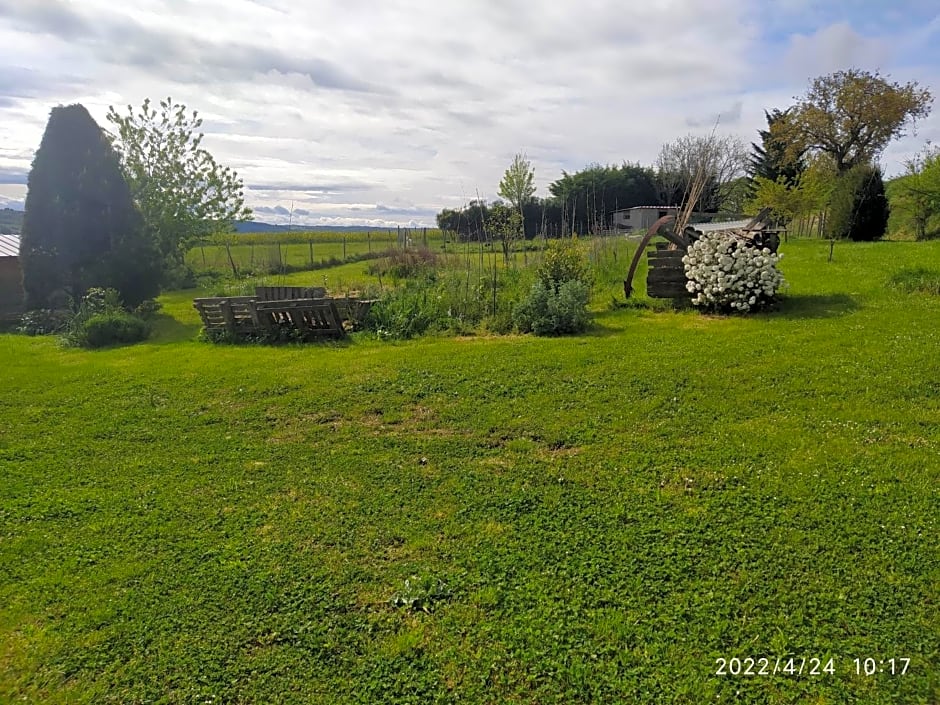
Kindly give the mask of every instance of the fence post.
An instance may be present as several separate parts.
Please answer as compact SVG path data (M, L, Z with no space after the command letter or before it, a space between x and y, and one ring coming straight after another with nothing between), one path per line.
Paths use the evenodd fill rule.
M313 241L312 239L308 241L309 247L309 265L312 270L313 266Z
M345 235L344 235L342 240L343 244L343 260L345 261L347 257L347 247L346 249L347 239Z

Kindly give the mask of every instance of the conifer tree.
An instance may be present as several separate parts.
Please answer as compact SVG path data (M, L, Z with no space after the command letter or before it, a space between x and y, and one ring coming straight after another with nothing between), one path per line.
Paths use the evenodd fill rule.
M132 306L159 293L160 259L154 247L145 239L140 214L133 202L116 154L105 134L81 104L53 108L29 175L21 247L24 291L28 308L42 308L61 305L68 297L77 302L90 287L116 288L126 304Z

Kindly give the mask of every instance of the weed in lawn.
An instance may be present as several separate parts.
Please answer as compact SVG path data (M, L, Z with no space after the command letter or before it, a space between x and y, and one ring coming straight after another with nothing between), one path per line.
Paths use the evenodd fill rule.
M905 293L916 293L932 295L940 295L940 270L931 269L922 267L908 268L900 270L889 278L888 285Z

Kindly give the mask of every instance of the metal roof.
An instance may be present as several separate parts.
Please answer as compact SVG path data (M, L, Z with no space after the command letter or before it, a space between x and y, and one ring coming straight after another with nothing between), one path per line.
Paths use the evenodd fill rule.
M20 235L12 235L0 234L0 257L19 257L20 241Z
M627 208L623 208L613 211L613 213L618 213L641 209L646 210L678 210L678 206L670 206L643 205L639 206L635 206Z
M736 230L745 228L750 223L752 219L748 219L735 221L691 224L691 227L701 232L712 232L726 230Z

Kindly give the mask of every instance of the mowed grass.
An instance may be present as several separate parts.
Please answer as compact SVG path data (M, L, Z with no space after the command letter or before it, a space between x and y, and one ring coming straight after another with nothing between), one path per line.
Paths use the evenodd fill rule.
M888 286L904 270L940 271L940 243L837 244L830 264L827 243L805 241L782 246L790 291L781 311L741 319L633 308L600 311L590 334L561 340L524 337L432 338L392 345L358 337L345 344L273 347L200 344L188 293L169 295L159 335L145 345L95 352L59 349L52 340L0 335L0 701L64 703L589 703L937 703L940 699L940 368L939 297ZM834 660L835 674L796 674L717 676L718 658ZM856 675L855 659L911 659L905 675Z

